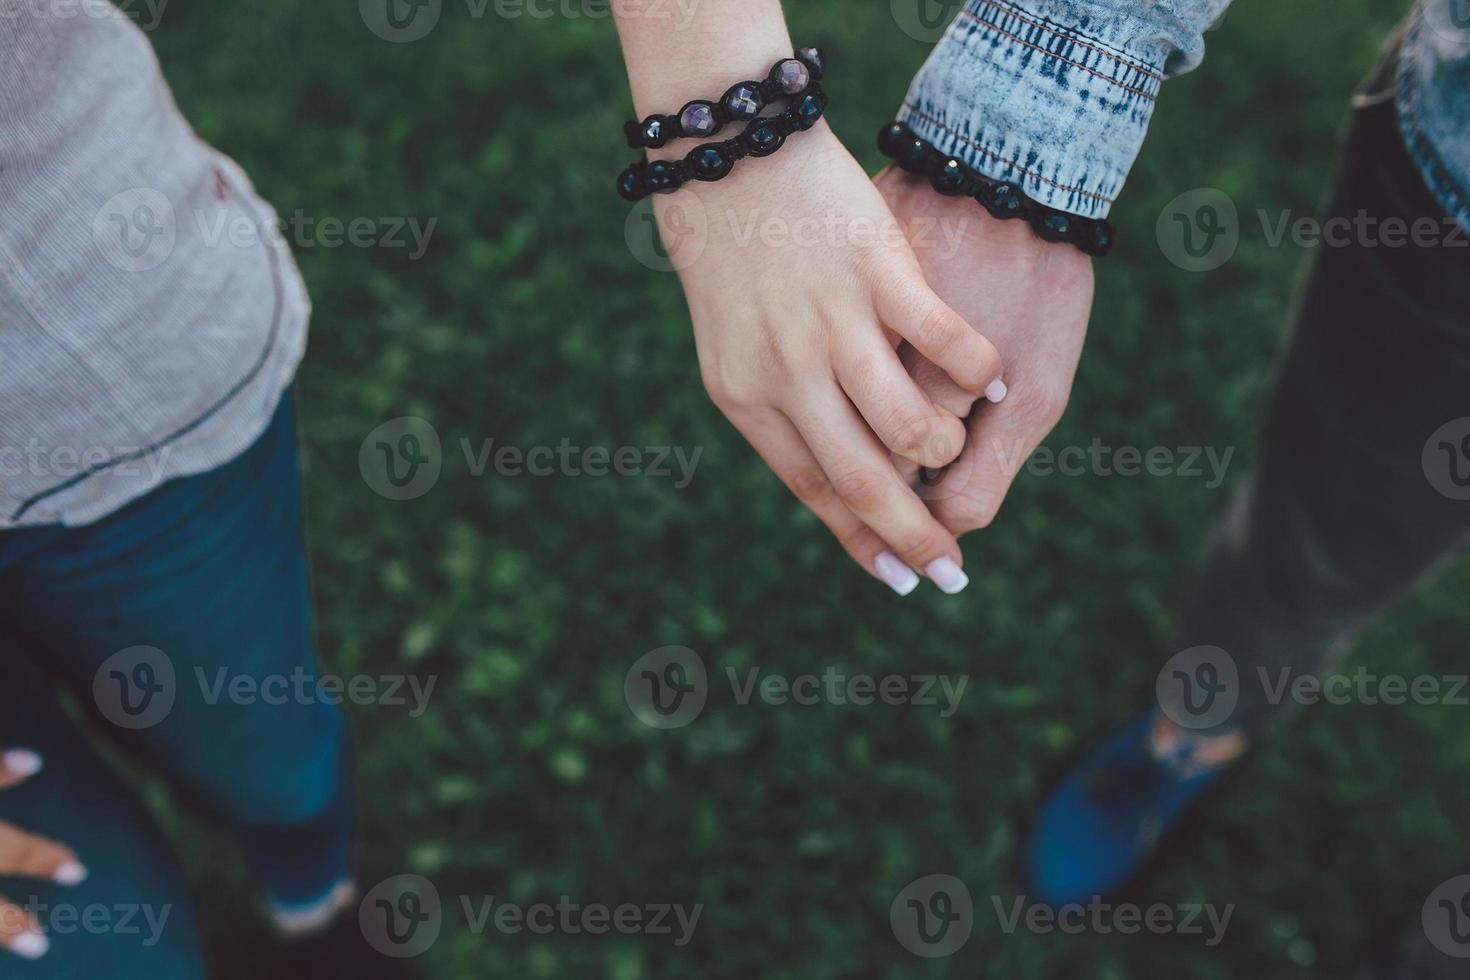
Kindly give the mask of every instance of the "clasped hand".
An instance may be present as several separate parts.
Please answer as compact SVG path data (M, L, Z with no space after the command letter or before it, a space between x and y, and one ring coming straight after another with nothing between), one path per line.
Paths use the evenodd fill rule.
M693 185L654 202L664 232L689 224L687 209L698 209L703 235L665 235L689 303L703 382L712 399L793 493L823 521L855 562L903 595L914 589L920 571L945 592L959 592L967 583L958 536L990 524L1016 472L1062 415L1083 344L1093 289L1091 260L1070 246L1043 243L1022 222L993 220L973 200L941 197L920 180L892 170L872 181L824 123L767 160L717 183Z

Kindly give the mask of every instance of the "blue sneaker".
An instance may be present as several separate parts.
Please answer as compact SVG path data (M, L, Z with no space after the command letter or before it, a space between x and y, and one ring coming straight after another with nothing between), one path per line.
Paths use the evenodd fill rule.
M1114 892L1140 870L1163 835L1178 824L1194 803L1229 767L1221 765L1181 778L1169 764L1158 761L1150 750L1147 738L1156 714L1148 710L1096 749L1056 787L1043 805L1026 851L1026 873L1035 898L1054 906L1079 903Z

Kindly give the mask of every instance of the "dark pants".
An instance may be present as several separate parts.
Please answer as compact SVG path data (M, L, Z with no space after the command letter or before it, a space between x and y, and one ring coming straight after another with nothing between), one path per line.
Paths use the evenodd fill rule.
M1268 405L1258 467L1217 530L1206 562L1180 618L1175 651L1206 645L1224 651L1200 651L1183 674L1195 682L1192 701L1175 685L1160 685L1165 708L1177 719L1205 731L1252 730L1285 716L1294 699L1278 696L1280 679L1317 673L1345 649L1357 630L1470 543L1470 252L1463 230L1447 242L1445 213L1422 181L1400 138L1392 95L1395 58L1391 52L1357 96L1326 218L1342 217L1371 229L1345 247L1317 247L1296 305L1293 332ZM1390 217L1435 228L1435 244L1383 244ZM1231 702L1200 711L1209 701L1199 695L1212 684ZM1227 673L1225 658L1238 678L1232 691Z
M33 900L52 949L30 963L0 951L0 977L193 980L204 976L188 888L175 861L151 820L62 709L55 688L67 690L117 747L166 779L180 798L235 830L265 896L286 905L318 899L349 872L351 792L343 714L334 706L272 679L316 676L302 520L300 472L291 398L287 395L264 436L239 459L206 474L172 482L96 524L78 528L46 527L0 533L0 748L33 748L45 758L42 773L0 795L0 820L70 845L92 874L74 889L18 878L0 878L0 893L25 906Z

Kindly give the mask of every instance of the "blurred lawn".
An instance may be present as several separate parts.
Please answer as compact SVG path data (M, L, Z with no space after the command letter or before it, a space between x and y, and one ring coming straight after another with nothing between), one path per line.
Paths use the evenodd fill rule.
M1017 893L1012 861L1040 786L1066 754L1149 699L1172 608L1208 527L1242 472L1300 254L1248 233L1233 263L1210 275L1183 273L1160 257L1152 226L1165 202L1194 186L1222 187L1243 206L1310 213L1320 196L1347 95L1403 7L1401 0L1240 0L1210 41L1205 69L1167 85L1148 146L1116 213L1124 244L1101 268L1091 340L1070 412L1050 444L1240 446L1230 480L1022 477L995 528L966 542L972 588L957 602L927 587L901 603L852 567L702 395L679 285L630 257L612 177L628 158L619 126L630 110L613 29L605 18L472 19L461 0L445 0L445 21L425 41L389 45L368 32L354 2L273 4L172 0L154 39L182 107L204 137L238 158L282 214L439 220L427 257L412 263L403 249L315 248L298 254L316 304L310 355L300 377L323 654L333 670L437 674L433 710L418 720L387 708L355 713L362 743L363 856L369 879L412 870L431 876L452 908L429 961L439 977L757 977L1256 978L1341 977L1387 923L1416 915L1425 887L1459 849L1469 801L1470 724L1452 708L1321 708L1236 779L1147 893L1149 900L1237 905L1225 943L1205 952L1197 937L1002 935L989 898ZM694 646L712 670L969 673L973 681L953 719L929 709L737 706L722 683L698 722L674 733L642 728L622 703L623 674L638 655L666 643ZM806 0L790 4L794 37L830 49L832 123L868 166L879 165L871 136L890 115L928 49L897 31L887 2ZM704 902L706 909L689 947L654 938L471 936L452 902L458 894L537 900ZM472 478L458 445L704 446L693 485L641 478ZM1404 673L1464 666L1464 565L1367 636L1359 660ZM976 936L950 960L920 961L893 941L887 907L903 884L932 871L958 875L977 898ZM357 449L372 427L401 414L430 419L445 443L445 475L426 497L398 504L373 494L358 474ZM197 865L222 977L265 974L238 864L220 836L187 822L180 827Z

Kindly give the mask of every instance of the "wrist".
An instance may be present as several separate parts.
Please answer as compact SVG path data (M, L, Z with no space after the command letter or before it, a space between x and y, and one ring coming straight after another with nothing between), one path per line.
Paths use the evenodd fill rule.
M742 38L737 46L729 46L730 24L708 37L700 36L710 28L692 29L667 37L667 48L650 57L635 57L634 51L628 50L630 86L637 115L640 119L652 114L677 112L679 107L694 99L716 100L733 85L744 80L760 81L775 61L792 56L793 48L789 33L780 17L750 23L740 22L731 33Z

